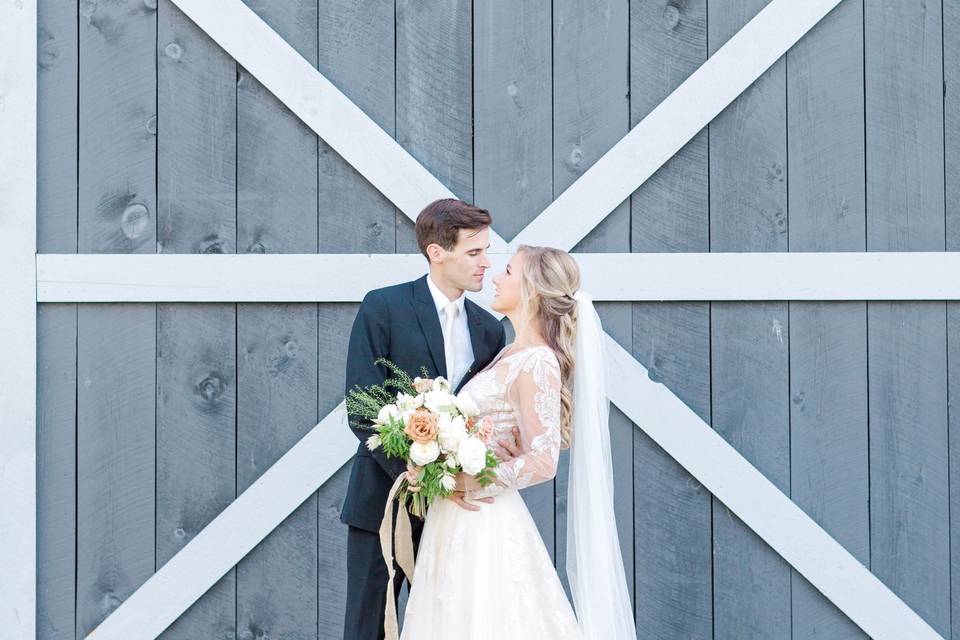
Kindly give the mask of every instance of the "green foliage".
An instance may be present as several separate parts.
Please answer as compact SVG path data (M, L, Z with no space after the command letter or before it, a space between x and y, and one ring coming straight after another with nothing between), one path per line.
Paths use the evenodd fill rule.
M481 486L486 486L493 482L495 475L493 469L499 464L499 460L495 456L492 451L488 449L486 455L486 467L474 476Z
M375 364L384 366L393 374L382 383L362 388L357 384L345 397L346 408L350 424L356 428L372 430L377 428L370 424L377 418L380 410L385 405L395 403L397 392L402 392L412 395L416 394L412 380L408 374L391 361L383 357L377 357Z

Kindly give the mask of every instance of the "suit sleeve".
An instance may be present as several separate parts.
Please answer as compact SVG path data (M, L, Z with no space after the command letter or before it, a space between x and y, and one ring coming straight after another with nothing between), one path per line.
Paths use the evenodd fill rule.
M373 363L380 356L389 358L389 311L381 295L375 291L371 291L363 298L351 330L347 355L345 382L345 394L356 386L364 387L382 383L389 375L389 371L384 367ZM405 461L398 458L388 458L381 447L371 451L372 456L394 481L406 469ZM357 428L351 425L351 429L360 441L365 443L374 431Z

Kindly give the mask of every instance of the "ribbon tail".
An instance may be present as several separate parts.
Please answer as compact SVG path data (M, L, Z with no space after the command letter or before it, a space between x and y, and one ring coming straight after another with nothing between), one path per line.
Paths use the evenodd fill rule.
M388 575L384 628L386 640L399 640L399 626L393 587L396 571L394 567L394 541L392 505L402 484L406 478L406 474L401 474L396 480L389 493L385 507L384 514L379 531L379 535L383 557L387 567ZM399 504L396 535L397 539L397 562L411 584L414 567L412 532L408 514L404 504Z

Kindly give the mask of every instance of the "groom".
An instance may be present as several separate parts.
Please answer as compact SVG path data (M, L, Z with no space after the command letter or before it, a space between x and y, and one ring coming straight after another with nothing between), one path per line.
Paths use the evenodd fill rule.
M465 297L464 291L481 291L485 270L491 266L486 256L491 218L489 211L455 199L440 199L426 206L416 220L417 244L429 263L429 274L412 281L369 291L361 303L350 334L346 368L346 390L382 383L390 372L373 362L379 355L388 358L414 378L425 365L430 377L442 376L449 380L455 393L505 346L505 328L495 317ZM388 575L381 549L378 533L389 490L406 465L402 459L385 457L382 447L369 452L364 442L372 433L351 427L361 441L356 452L340 519L349 526L347 552L347 589L344 640L382 640ZM412 517L414 547L418 545L424 521ZM517 453L515 441L496 451L501 460ZM465 502L461 491L448 498L473 511L481 507ZM398 596L405 575L398 567L392 597Z

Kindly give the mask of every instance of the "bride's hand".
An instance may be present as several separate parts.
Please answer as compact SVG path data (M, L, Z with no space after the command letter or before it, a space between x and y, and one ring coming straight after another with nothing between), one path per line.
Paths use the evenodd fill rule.
M422 467L415 466L408 462L406 474L408 487L407 490L412 493L417 493L420 489L417 483Z

